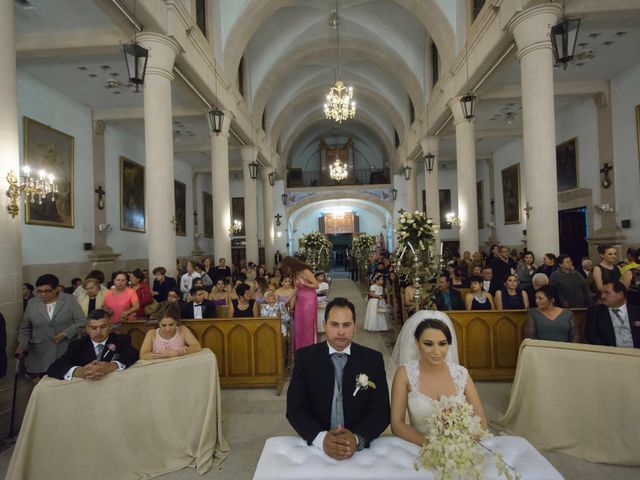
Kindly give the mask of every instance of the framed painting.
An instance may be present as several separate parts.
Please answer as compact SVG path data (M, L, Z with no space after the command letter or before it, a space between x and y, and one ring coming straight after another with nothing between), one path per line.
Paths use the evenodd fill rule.
M50 195L43 199L42 204L26 202L25 207L25 223L33 225L74 228L74 137L59 131L25 116L24 121L24 165L28 167L36 174L42 170L54 176L54 182L59 188L52 201Z
M578 166L577 143L577 138L573 138L560 144L556 148L557 185L558 192L574 189L578 187Z
M204 231L203 236L206 238L213 238L213 202L212 195L207 192L202 192L202 196L204 217L204 225L203 229Z
M635 106L636 120L636 124L638 151L638 158L640 163L640 105Z
M145 204L145 174L144 167L120 155L120 178L121 230L137 232L146 232Z
M521 223L520 192L519 171L519 162L502 170L502 188L503 192L504 222L506 224L516 224Z
M186 236L186 184L175 180L174 181L175 216L176 223L175 226L177 236Z
M484 216L484 212L483 189L483 181L477 181L477 187L476 191L477 195L477 200L478 222L478 229L483 229L485 225Z
M231 224L236 220L242 222L240 231L233 236L240 237L245 237L245 231L244 198L242 197L233 197L232 200L232 213Z
M440 219L440 229L450 229L453 227L447 222L446 215L452 211L451 200L451 189L440 189L439 192Z

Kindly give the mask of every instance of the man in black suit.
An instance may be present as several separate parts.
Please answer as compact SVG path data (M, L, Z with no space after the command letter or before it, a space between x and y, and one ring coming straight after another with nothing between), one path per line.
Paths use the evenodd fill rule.
M594 305L588 309L586 332L587 339L590 344L634 348L640 348L640 308L626 303L627 289L620 281L604 283L602 293L603 304Z
M126 335L111 333L111 323L107 312L101 308L91 312L88 317L86 327L87 336L71 341L66 352L51 364L46 372L48 376L60 379L70 380L74 377L92 380L98 380L110 373L117 370L123 370L130 366L138 360L139 353L131 344L130 338Z
M182 319L201 319L216 318L216 311L215 304L205 298L206 291L202 286L191 287L190 294L193 300L182 305Z
M461 310L465 310L465 306L459 291L450 287L449 276L444 273L439 275L437 287L435 294L435 300L438 311Z
M491 293L491 295L495 295L496 291L502 287L493 277L493 271L491 267L484 267L481 274L483 280L482 287L485 292Z
M386 429L390 421L389 395L382 353L351 342L356 329L355 306L346 299L338 297L326 306L324 323L327 341L306 347L297 351L291 380L287 394L287 418L291 425L307 443L321 449L329 456L336 459L347 459L356 452L366 447Z

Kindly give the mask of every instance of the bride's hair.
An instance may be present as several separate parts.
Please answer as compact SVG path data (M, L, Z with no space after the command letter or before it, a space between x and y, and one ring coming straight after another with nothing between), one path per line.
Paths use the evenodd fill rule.
M441 331L445 336L448 344L451 345L452 343L452 335L450 330L447 325L443 322L439 320L435 319L426 319L419 323L416 328L414 334L416 341L420 341L419 340L424 330L431 328Z

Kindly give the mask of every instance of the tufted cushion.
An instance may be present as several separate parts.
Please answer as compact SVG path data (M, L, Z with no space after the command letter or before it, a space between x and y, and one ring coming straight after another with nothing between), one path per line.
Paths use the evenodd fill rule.
M281 436L267 439L254 476L254 480L349 480L353 479L382 480L403 480L407 479L424 480L433 479L433 475L423 470L415 471L413 464L419 450L417 446L393 436L384 436L372 442L371 447L355 454L352 458L342 461L333 460L315 447L309 446L299 437ZM482 443L492 450L502 453L507 463L516 468L523 480L562 480L563 478L547 460L526 440L520 437L503 436L492 438ZM498 478L495 463L491 460L486 463L483 479Z

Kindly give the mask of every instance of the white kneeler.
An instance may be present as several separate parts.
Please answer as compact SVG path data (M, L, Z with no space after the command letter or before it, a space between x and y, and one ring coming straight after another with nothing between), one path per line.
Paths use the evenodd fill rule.
M423 470L416 471L413 466L419 450L417 446L394 436L384 436L372 441L370 448L358 452L349 459L340 461L332 459L314 446L309 446L300 437L282 436L267 439L254 475L253 480L356 480L433 480L433 473ZM493 451L502 453L506 462L515 468L521 476L522 480L564 480L559 472L523 437L497 436L482 443ZM493 457L486 460L483 479L499 479Z

